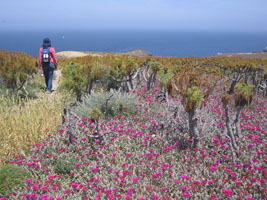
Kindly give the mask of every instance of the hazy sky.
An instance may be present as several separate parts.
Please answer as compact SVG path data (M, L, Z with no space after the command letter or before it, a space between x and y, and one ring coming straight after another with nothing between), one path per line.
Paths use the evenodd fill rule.
M112 29L159 29L163 30L167 29L186 30L207 30L262 31L267 32L267 0L0 0L0 30L17 29Z

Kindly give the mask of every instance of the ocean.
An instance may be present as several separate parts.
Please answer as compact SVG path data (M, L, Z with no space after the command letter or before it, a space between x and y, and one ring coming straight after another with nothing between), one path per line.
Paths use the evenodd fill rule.
M0 49L5 50L22 51L37 58L39 49L42 44L43 38L48 37L52 40L52 46L56 48L56 52L63 51L82 51L105 52L116 52L121 53L136 49L144 49L150 52L155 56L168 56L172 57L191 56L199 57L212 56L218 53L258 52L261 52L267 45L267 33L245 32L230 32L208 31L146 31L114 30L58 30L42 31L40 30L14 31L0 30Z

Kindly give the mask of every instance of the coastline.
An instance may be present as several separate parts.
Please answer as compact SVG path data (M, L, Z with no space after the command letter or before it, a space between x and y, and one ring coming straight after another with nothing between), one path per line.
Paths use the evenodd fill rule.
M255 58L259 59L266 58L267 60L267 52L249 52L247 53L219 53L212 56L210 57L232 57L251 58ZM76 51L61 51L56 53L57 58L61 59L64 58L71 58L87 56L89 55L94 56L102 56L106 53L104 52L94 52ZM123 53L114 53L117 54L122 54L140 56L153 56L152 53L142 49L136 49L131 51Z
M258 59L267 58L267 52L250 52L246 53L219 53L213 56L218 57L234 57L249 58L256 58Z

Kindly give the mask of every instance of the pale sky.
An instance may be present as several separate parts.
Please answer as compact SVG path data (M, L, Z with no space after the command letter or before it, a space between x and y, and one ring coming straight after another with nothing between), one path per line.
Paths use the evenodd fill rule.
M156 29L163 30L201 30L246 31L267 32L267 0L0 0L0 30L18 29L22 30L43 29L69 29L73 30L80 29L131 29L144 30Z

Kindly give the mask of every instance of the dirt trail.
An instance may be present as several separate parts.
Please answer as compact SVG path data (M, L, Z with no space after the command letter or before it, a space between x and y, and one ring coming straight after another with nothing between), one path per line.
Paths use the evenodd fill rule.
M62 74L61 70L57 69L59 70L54 71L54 75L57 77L53 80L52 84L54 92L55 91L57 90L59 84L60 78L62 75Z

